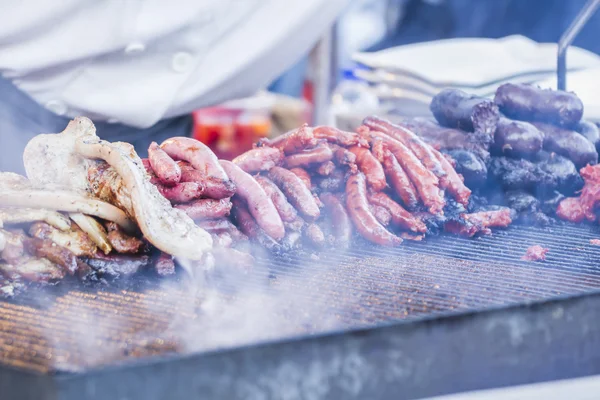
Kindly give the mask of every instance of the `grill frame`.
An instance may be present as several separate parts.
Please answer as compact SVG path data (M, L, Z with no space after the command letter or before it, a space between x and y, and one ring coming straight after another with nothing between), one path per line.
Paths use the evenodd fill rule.
M280 398L287 393L292 398L413 398L464 391L582 376L600 373L600 326L598 322L600 290L600 248L585 243L598 234L593 227L574 227L566 225L546 230L519 226L483 239L432 238L429 243L408 245L394 251L373 247L363 248L363 254L336 254L332 259L345 262L341 276L354 277L347 282L339 282L341 288L357 287L359 292L346 303L355 306L372 290L384 303L369 303L364 310L353 310L360 318L366 310L376 312L361 325L349 315L350 323L333 331L317 330L317 335L285 334L219 350L209 349L193 353L120 360L114 365L84 368L76 372L55 371L47 374L22 370L0 364L0 393L9 393L14 398L57 399L102 398L152 399L227 398ZM415 289L399 299L411 304L409 319L390 322L381 317L396 297L385 298L386 291ZM517 259L530 244L549 245L548 263L526 263ZM265 260L274 275L283 282L306 271L288 267L285 261ZM385 260L389 265L353 267L355 260L373 260ZM453 293L458 309L435 308L435 301L448 304ZM439 261L429 269L414 270L421 258L426 262ZM132 282L135 291L153 286L151 279L148 283ZM504 262L496 265L468 261L486 258ZM391 254L411 261L401 267ZM326 280L329 272L318 274L308 267L308 272ZM408 278L407 282L387 282L395 278ZM393 271L396 275L377 275L382 271ZM61 287L59 293L70 295L67 287ZM456 275L461 271L471 275Z

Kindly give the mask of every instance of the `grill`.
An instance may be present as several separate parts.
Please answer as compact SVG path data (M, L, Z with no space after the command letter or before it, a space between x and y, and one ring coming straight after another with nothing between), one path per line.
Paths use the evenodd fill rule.
M62 399L160 399L188 399L196 393L206 398L320 398L369 398L384 396L407 398L589 374L599 372L600 313L596 292L600 287L600 248L588 242L598 234L593 228L565 225L544 229L518 226L477 239L440 236L392 249L363 245L344 252L339 251L310 256L301 254L277 258L258 258L255 271L236 281L239 271L220 270L210 275L211 290L185 284L185 279L162 282L144 276L109 287L78 288L66 284L39 292L29 291L12 302L0 302L0 392L9 398ZM526 262L519 260L527 248L536 243L550 249L545 262Z

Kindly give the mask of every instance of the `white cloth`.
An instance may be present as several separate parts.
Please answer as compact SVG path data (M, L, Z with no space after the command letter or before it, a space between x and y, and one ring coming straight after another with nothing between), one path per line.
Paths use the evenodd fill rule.
M35 0L12 1L4 0L0 6L0 73L43 106L57 114L68 116L85 115L97 120L113 121L141 128L150 126L163 118L184 114L205 106L248 95L266 85L293 64L314 45L342 11L349 0L63 0L57 1Z

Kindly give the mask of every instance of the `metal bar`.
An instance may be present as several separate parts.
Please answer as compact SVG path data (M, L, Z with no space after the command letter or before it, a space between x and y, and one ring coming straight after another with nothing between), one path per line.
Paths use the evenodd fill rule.
M558 90L566 90L566 57L568 46L571 45L576 37L600 5L600 0L589 0L568 28L563 34L558 42L557 63L557 86Z
M327 123L331 80L332 48L332 34L329 30L320 40L312 51L310 56L311 66L313 74L313 88L314 92L313 101L313 125L323 125Z

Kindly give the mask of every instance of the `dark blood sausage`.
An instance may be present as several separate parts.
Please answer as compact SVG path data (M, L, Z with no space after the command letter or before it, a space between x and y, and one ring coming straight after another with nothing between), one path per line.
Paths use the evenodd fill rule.
M283 152L286 155L294 154L307 148L313 147L317 144L317 140L314 135L313 130L306 125L288 132L273 139L268 139L264 138L259 140L258 144L259 148L264 146L277 148Z
M598 154L593 144L577 132L570 130L562 129L553 125L537 122L533 124L544 134L544 149L564 156L574 162L575 166L580 168L588 164L595 165L598 161Z
M157 188L162 195L167 199L173 203L185 203L201 197L205 194L205 188L202 183L192 182L182 182L172 186L165 186L158 184Z
M507 83L498 87L496 92L494 101L499 107L503 114L510 118L528 121L536 121L556 124L560 126L573 128L578 124L582 117L583 113L583 102L573 93L562 91L546 89L542 89L536 86L527 84L517 84Z
M294 173L281 167L274 167L269 172L268 176L283 192L290 203L305 217L312 222L319 217L320 211L317 203L311 192L304 182Z
M333 158L333 153L330 147L325 144L320 144L314 148L301 151L292 155L287 156L284 160L285 167L289 168L302 167L308 167L315 164L323 163L329 161Z
M424 233L428 230L425 224L384 193L379 193L370 193L368 197L370 203L384 208L390 212L391 216L391 220L394 224L414 232Z
M338 197L330 193L322 193L320 197L331 219L333 233L338 243L345 244L347 245L350 241L352 234L352 224L344 206Z
M232 160L234 164L238 165L243 171L250 173L254 173L262 171L267 171L271 168L280 164L283 159L283 153L278 148L264 147L258 147L250 150L240 155Z
M165 151L160 148L156 142L152 142L148 149L148 160L151 167L157 177L159 178L160 182L166 185L174 185L180 182L181 176L181 172L180 168L176 163Z
M385 150L383 156L383 165L386 176L392 187L407 208L414 209L418 204L418 196L414 186L403 169L398 162L394 155L389 150Z
M321 175L322 176L327 176L331 174L335 169L336 167L335 165L331 160L320 165L316 170L317 174Z
M130 276L138 272L142 268L147 266L150 262L150 258L145 255L129 255L113 254L105 255L99 251L93 258L85 258L82 260L101 276L106 276L116 278L120 276Z
M455 171L463 176L467 187L471 187L474 188L483 186L486 182L488 173L486 164L476 155L472 152L467 150L450 150L445 151L455 162Z
M385 208L381 206L370 204L369 209L379 223L385 227L386 227L390 224L392 220L392 216L390 212Z
M458 89L446 89L435 95L430 104L430 109L439 124L450 128L454 128L473 132L479 132L489 135L493 135L499 116L498 106L488 99L468 94Z
M199 199L190 203L177 205L175 207L185 212L191 219L208 219L225 217L229 215L232 205L229 199L222 199L218 200L214 199Z
M319 226L315 223L310 223L305 227L304 231L304 235L312 245L319 248L323 246L326 240L323 232Z
M301 179L301 180L309 190L312 190L312 186L311 177L309 173L304 169L299 167L295 167L297 168L292 168L289 170Z
M583 120L579 124L577 131L589 141L594 145L597 150L600 150L600 131L597 125L592 122Z
M368 148L356 146L354 146L349 149L356 157L358 168L365 176L368 184L373 190L380 191L385 189L387 185L385 174L383 167L381 164Z
M428 170L408 148L398 141L385 134L377 132L371 132L371 136L381 137L388 148L393 154L414 185L423 203L429 210L432 215L443 214L443 209L445 205L445 201L438 187L439 180L432 172Z
M23 242L24 248L27 253L34 255L38 257L45 258L61 267L66 272L70 275L74 275L78 268L77 257L69 250L61 246L56 245L51 240L47 239L32 238L26 237Z
M205 197L213 199L222 199L231 197L236 191L235 185L231 180L223 181L222 179L214 178L210 178L206 176L201 172L195 169L188 163L184 161L177 161L182 171L181 182L195 182L203 185L205 189L203 195Z
M174 260L172 256L166 253L161 253L160 255L155 263L155 269L158 275L163 276L173 275L175 272L175 264Z
M296 210L288 201L283 193L276 184L266 177L262 176L254 177L271 199L281 218L285 222L293 222L299 218Z
M236 194L245 200L248 206L250 212L264 232L275 240L279 240L283 238L285 234L285 229L280 216L271 199L265 192L255 179L232 162L224 160L220 160L221 165L236 186Z
M471 191L464 183L463 178L458 174L448 158L436 150L433 150L443 168L446 172L445 176L440 177L440 186L445 189L460 203L466 206L468 205Z
M363 124L369 128L383 133L397 140L411 150L424 165L438 177L444 176L445 172L436 156L432 153L432 148L413 132L407 128L393 124L377 117L368 117L363 120Z
M354 225L359 233L368 240L377 244L388 246L394 246L401 243L402 239L387 231L377 220L374 215L370 212L367 194L366 180L363 174L360 172L349 177L346 186L346 204L349 215Z
M502 117L498 122L494 138L494 143L492 147L495 153L515 157L528 157L537 154L542 148L544 139L544 135L533 125L529 123L520 121L513 121Z
M194 139L185 137L174 137L164 141L160 146L169 156L175 160L181 160L186 161L195 169L201 172L204 176L221 180L225 182L230 179L220 164L218 159L211 149L202 143Z
M332 127L324 126L318 126L313 129L315 138L320 139L326 140L331 143L336 143L343 146L347 147L357 145L368 147L368 141L357 133L353 132L348 132L337 129Z

